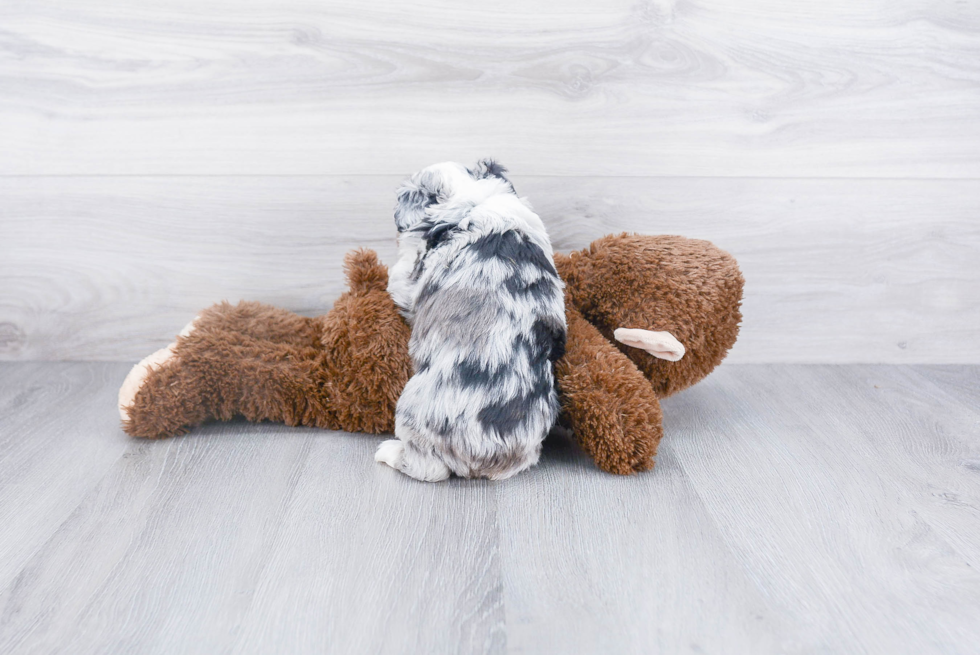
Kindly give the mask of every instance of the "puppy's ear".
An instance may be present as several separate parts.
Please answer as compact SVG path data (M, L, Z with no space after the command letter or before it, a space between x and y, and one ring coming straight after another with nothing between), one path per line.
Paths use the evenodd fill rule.
M398 191L396 205L394 211L394 215L397 231L402 232L413 227L425 218L425 208L437 201L436 196L410 181L406 181Z
M426 244L426 251L431 250L437 247L451 237L457 226L451 223L423 221L417 229L421 232L422 237Z
M471 174L474 179L485 179L491 177L496 177L508 182L510 181L506 176L507 168L490 158L484 158L477 163Z

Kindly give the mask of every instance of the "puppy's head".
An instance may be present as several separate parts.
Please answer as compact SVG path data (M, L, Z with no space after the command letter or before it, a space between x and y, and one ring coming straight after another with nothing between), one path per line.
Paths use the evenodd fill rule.
M483 159L472 170L454 162L446 162L430 166L416 173L399 188L394 213L395 223L399 234L423 228L424 222L432 223L436 213L461 205L474 206L490 195L503 192L515 193L513 187L505 175L506 169L491 159Z

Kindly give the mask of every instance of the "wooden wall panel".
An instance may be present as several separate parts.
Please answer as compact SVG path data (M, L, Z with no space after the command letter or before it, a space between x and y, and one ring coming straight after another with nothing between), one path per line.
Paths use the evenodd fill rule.
M608 176L980 177L980 4L929 0L797 2L746 0L737 3L616 0L512 0L475 4L425 1L181 0L134 2L127 0L22 0L3 2L0 15L0 174L402 174L437 161L496 155L524 174Z
M977 208L980 194L980 4L918 0L801 3L646 0L504 0L491 4L406 0L249 0L9 0L0 11L0 359L134 359L165 342L195 311L218 299L256 298L306 312L322 311L342 289L340 254L360 244L392 255L391 192L401 177L431 162L497 156L547 218L559 248L581 247L596 236L621 229L709 238L738 255L748 278L745 329L731 361L966 362L980 359Z
M398 176L193 177L36 177L0 179L0 359L134 360L165 344L200 309L219 300L255 299L307 313L323 312L344 288L340 262L345 251L361 246L372 247L391 263L395 250L391 212ZM703 178L588 178L515 176L517 191L528 196L549 227L557 250L581 248L600 235L626 230L654 234L680 234L712 241L736 255L747 279L743 332L729 359L736 362L980 362L980 227L976 207L980 181Z

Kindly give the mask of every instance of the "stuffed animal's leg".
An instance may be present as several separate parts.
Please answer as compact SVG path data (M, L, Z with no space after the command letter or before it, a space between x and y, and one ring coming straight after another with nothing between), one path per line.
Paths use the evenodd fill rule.
M146 383L147 379L157 372L170 367L173 362L177 347L176 341L144 358L131 369L120 388L118 395L118 409L125 428L129 433L131 427L136 428L132 424L133 405L137 396ZM178 338L188 336L194 327L194 320L178 333ZM133 436L150 436L148 435L137 435Z
M320 329L317 319L298 315L293 312L258 302L249 302L243 301L235 305L225 302L218 303L201 314L206 320L202 322L199 317L192 325L214 333L220 333L250 338L258 341L289 345L303 348L317 346L320 334Z
M572 425L577 441L602 470L617 474L627 474L652 468L658 444L662 436L662 415L658 399L648 381L633 363L575 309L568 307L566 313L568 328L567 350L563 358L556 362L556 376L562 396L563 412Z
M121 390L119 403L125 430L135 437L163 437L186 432L187 428L211 418L228 419L239 414L251 420L270 420L342 430L380 433L393 431L395 404L412 370L408 349L410 330L386 291L387 271L372 251L360 250L347 254L345 265L350 291L341 296L327 315L311 319L259 303L218 304L202 313L192 324L192 330L135 367Z
M188 428L211 418L227 419L241 414L250 420L276 420L295 425L317 411L310 406L317 401L313 371L317 351L315 347L318 329L315 321L280 309L256 303L241 303L236 306L222 303L202 312L178 337L174 343L147 358L132 370L120 390L119 407L125 431L134 436L156 438L184 433Z

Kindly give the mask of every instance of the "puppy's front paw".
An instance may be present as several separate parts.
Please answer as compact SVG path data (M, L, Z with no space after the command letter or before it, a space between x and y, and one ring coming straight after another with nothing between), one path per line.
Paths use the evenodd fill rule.
M375 454L375 461L379 463L383 463L397 470L402 460L404 452L404 443L400 440L394 439L382 442L379 446Z

